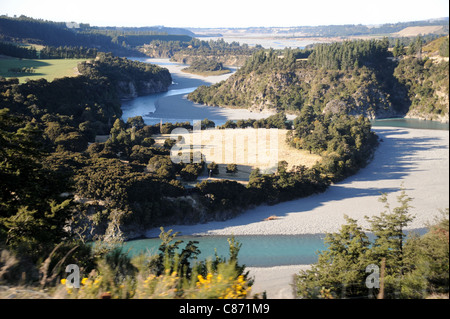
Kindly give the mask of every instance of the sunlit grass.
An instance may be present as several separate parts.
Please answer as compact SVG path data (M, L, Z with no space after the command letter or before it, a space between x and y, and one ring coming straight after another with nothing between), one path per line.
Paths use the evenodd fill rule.
M87 60L85 59L41 59L37 60L33 59L25 59L2 57L0 60L0 76L7 78L18 78L21 84L27 80L25 79L36 80L44 77L47 81L51 81L56 78L69 77L78 75L77 67L78 63ZM12 69L22 69L23 67L28 68L34 67L34 73L18 73L9 71Z

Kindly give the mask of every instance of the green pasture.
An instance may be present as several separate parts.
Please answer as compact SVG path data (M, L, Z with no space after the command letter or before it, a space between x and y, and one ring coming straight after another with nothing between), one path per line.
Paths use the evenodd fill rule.
M75 76L78 74L77 69L77 64L87 59L44 59L36 60L5 57L0 57L0 76L7 78L18 78L21 83L25 82L26 79L34 80L44 78L48 81L51 81L56 78ZM12 72L11 69L21 69L34 67L35 72L29 73Z

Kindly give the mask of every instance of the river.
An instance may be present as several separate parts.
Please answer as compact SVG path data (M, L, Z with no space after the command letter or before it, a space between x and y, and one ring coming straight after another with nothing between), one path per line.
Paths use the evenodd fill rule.
M315 235L283 236L278 235L270 236L235 236L235 238L242 246L239 255L239 262L248 266L257 267L270 267L282 265L287 265L302 264L306 265L311 264L317 261L317 252L325 248L324 241L325 235L319 234ZM182 249L189 241L194 240L199 242L198 245L200 251L199 260L205 260L214 257L215 251L217 251L218 256L229 258L229 245L227 239L232 236L179 236L176 238L184 241L179 247ZM150 254L157 254L159 246L161 242L159 238L153 238L129 241L125 243L123 247L124 251L129 251L131 255L148 252Z
M237 240L242 243L240 255L240 262L252 267L268 267L284 265L297 265L314 263L317 259L317 252L325 248L324 240L325 234L304 234L302 235L262 235L236 236ZM203 109L191 102L186 100L185 95L200 85L213 83L223 79L206 79L185 74L179 72L183 65L170 62L166 59L147 59L143 61L155 62L160 65L169 68L173 76L174 84L170 87L168 92L141 97L122 103L124 121L129 117L142 115L146 124L153 124L162 122L183 122L188 121L192 122L195 118L182 117L187 114L182 112L173 117L158 117L153 115L161 101L165 101L165 106L169 105L178 107L178 105L195 108L206 113L199 113L211 115L208 108ZM190 240L199 240L199 248L202 253L200 257L204 259L214 256L215 248L220 256L228 257L228 249L227 236L207 235L209 236L183 236L179 237L186 243ZM374 128L391 127L436 130L449 130L449 125L437 122L403 118L401 119L388 119L372 121ZM160 241L157 237L147 239L135 240L125 243L124 248L134 254L145 251L156 254ZM207 117L219 125L223 124L228 118L222 115L216 118ZM154 237L158 234L154 233L150 236ZM422 234L424 229L419 230Z
M200 106L186 99L185 95L192 92L200 85L207 85L219 82L226 79L234 73L219 76L205 77L182 73L180 70L188 65L172 62L167 59L133 58L129 58L143 62L149 62L164 67L168 68L172 75L173 81L167 92L138 97L134 99L122 102L123 120L126 121L128 117L142 116L147 125L170 122L191 122L207 118L214 121L216 125L222 125L229 119L235 119L242 116L242 119L255 118L257 119L271 114L260 114L241 109L222 109L223 112L218 112L218 108L214 107ZM391 119L383 119L372 121L374 127L382 126L411 128L420 129L426 129L449 130L449 124L433 121L426 121L417 119L397 118ZM178 108L177 112L172 112L172 116L163 110L157 111L158 105L162 103L164 108ZM180 110L179 105L188 110ZM293 115L287 117L293 120Z

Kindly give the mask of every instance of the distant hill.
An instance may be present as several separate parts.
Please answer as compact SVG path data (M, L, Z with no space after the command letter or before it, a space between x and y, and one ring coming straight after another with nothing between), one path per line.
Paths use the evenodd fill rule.
M294 37L343 37L358 36L381 35L389 35L393 36L405 29L415 27L435 27L421 30L423 35L428 34L448 34L449 30L449 17L430 20L393 23L377 25L364 25L360 24L356 25L352 24L346 25L332 25L310 26L280 27L237 28L216 28L212 29L204 28L195 28L189 29L199 35L203 35L220 34L224 36L241 35L245 34L249 35L254 34L265 34L273 36ZM400 34L396 36L407 36ZM412 35L417 35L417 33Z
M180 28L176 28L161 26L149 26L147 27L92 27L93 29L106 30L113 30L122 31L128 33L132 33L136 34L149 32L153 32L161 34L174 35L186 35L191 37L195 37L195 33L187 29Z
M89 48L95 48L100 51L111 52L117 55L142 55L140 52L134 49L135 46L149 43L154 40L171 41L189 41L194 34L190 31L178 28L169 28L160 26L137 28L105 27L92 27L88 24L80 24L72 22L56 22L22 16L15 18L4 16L0 16L0 41L43 45L50 46L81 46Z
M437 25L438 26L419 26L409 27L405 28L400 31L393 34L392 35L392 36L403 37L414 37L418 35L437 34L445 34L444 27L445 26L441 26Z

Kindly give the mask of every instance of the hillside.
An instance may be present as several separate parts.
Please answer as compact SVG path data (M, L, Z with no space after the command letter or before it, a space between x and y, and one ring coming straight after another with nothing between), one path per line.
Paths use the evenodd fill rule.
M209 105L247 108L256 111L267 109L298 114L305 106L312 106L317 113L328 112L336 113L343 112L355 115L361 114L372 119L402 116L411 111L420 109L421 117L429 118L428 113L435 114L434 118L444 121L448 120L448 106L445 110L445 101L448 101L448 65L429 62L412 57L408 59L400 58L401 62L392 58L385 40L361 40L349 42L317 45L307 60L298 58L299 50L288 50L277 52L272 50L256 52L245 65L226 81L208 87L202 86L188 96L192 101ZM420 78L421 85L413 84L415 78ZM417 63L423 67L410 66Z
M296 59L295 51L287 50L282 57L274 51L265 52L261 51L253 55L246 64L225 82L219 83L210 87L200 87L187 97L196 102L210 105L248 108L257 111L268 109L293 113L298 113L307 105L313 106L317 112L322 112L325 108L339 112L343 108L354 114L365 114L368 118L387 117L397 114L400 110L396 110L392 104L388 90L377 79L377 74L372 70L366 67L351 69L334 69L318 67L307 61Z
M449 62L444 60L440 61L438 60L426 59L422 60L413 58L406 58L399 62L394 74L399 80L408 90L408 97L411 102L410 106L406 115L407 117L448 122L449 118Z
M83 62L78 65L78 69L81 74L95 78L102 77L107 77L115 87L121 99L133 98L138 96L168 91L167 90L172 82L172 77L167 69L152 64L129 60L125 58L115 57L110 54L100 53L95 60Z
M192 37L193 33L187 30L179 28L154 27L132 28L108 27L92 27L88 24L83 24L49 21L22 16L15 18L4 16L0 16L0 41L49 46L70 46L94 48L104 52L111 52L116 55L123 56L140 56L144 55L135 48L155 40L166 41L189 41Z
M414 37L418 35L433 34L441 34L445 33L444 28L444 26L417 26L413 27L408 27L399 31L399 32L394 33L393 36L400 37Z
M449 36L447 35L448 36L441 37L428 43L422 48L423 54L429 57L447 58L448 61L449 53Z

